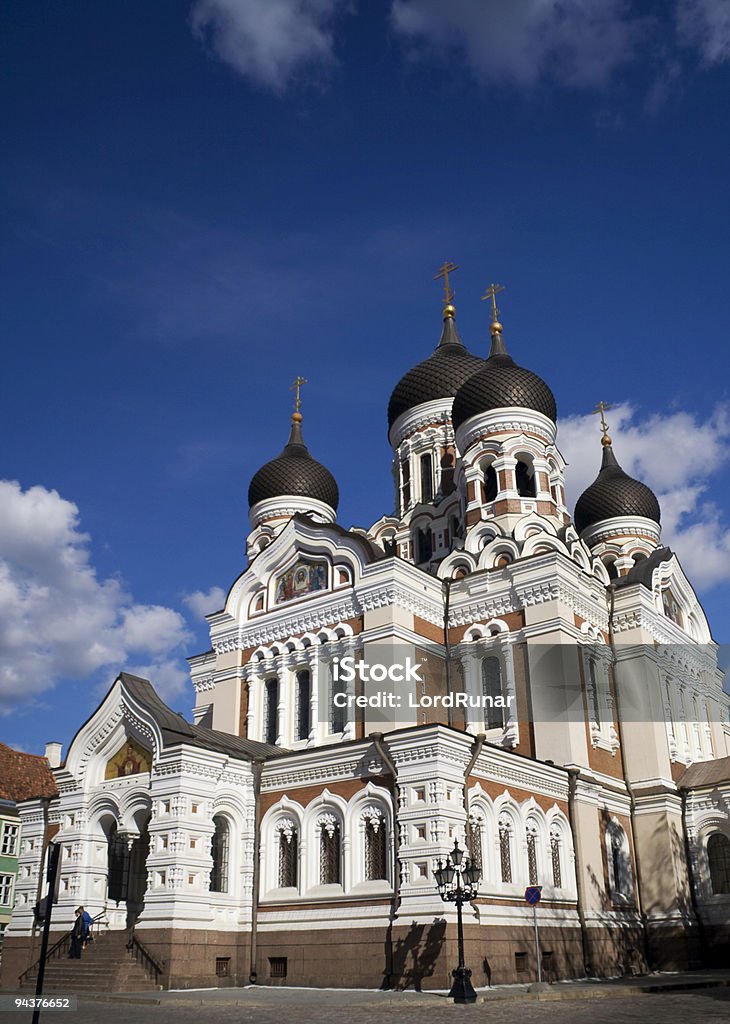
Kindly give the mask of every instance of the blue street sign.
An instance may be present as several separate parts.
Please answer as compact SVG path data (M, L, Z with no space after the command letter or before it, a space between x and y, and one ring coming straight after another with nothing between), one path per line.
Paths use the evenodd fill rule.
M524 898L529 905L534 906L540 903L542 886L530 886L525 889Z

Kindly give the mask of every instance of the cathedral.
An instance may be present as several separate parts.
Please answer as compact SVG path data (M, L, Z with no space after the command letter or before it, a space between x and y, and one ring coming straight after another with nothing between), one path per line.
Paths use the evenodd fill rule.
M49 842L61 847L51 941L62 939L82 903L103 935L123 935L161 987L180 988L259 984L448 989L457 959L457 910L440 896L438 870L455 846L468 856L477 891L463 908L465 958L476 987L534 980L537 963L533 912L538 922L542 973L548 980L682 969L721 962L730 948L730 710L708 622L676 555L661 542L660 506L651 489L622 470L600 404L602 434L596 433L597 474L572 511L566 504L565 463L556 443L557 407L550 385L519 363L519 341L503 330L491 285L491 349L486 359L467 350L459 334L446 263L443 324L436 348L398 381L387 406L395 507L366 530L337 524L338 482L305 444L299 378L288 441L250 480L247 564L230 586L223 608L209 614L210 648L189 658L195 701L191 722L165 705L151 682L122 672L65 753L51 760L59 796L21 802L22 837L15 909L3 950L3 984L13 987L39 956L36 906L43 895ZM525 901L525 889L540 886L537 912Z

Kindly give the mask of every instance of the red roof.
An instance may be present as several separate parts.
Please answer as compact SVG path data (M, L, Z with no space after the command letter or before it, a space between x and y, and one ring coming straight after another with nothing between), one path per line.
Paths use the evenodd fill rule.
M0 742L0 798L17 802L40 797L53 797L59 795L53 774L47 760L44 756L33 755L14 750Z

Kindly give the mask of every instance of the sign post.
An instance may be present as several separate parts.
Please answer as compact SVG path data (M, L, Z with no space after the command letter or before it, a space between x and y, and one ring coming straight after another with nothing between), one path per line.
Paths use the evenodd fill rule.
M524 897L527 903L532 906L535 936L536 959L537 965L537 980L538 984L542 984L542 970L541 955L539 939L539 931L537 915L537 906L540 901L541 897L542 886L535 885L527 887L525 891Z

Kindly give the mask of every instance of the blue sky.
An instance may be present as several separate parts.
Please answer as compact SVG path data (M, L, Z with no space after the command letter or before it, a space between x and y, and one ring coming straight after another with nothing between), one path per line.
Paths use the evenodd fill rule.
M488 352L488 316L480 297L490 281L502 281L504 336L515 359L547 378L557 397L572 498L594 476L600 457L597 422L587 416L600 398L617 404L611 423L619 461L660 493L666 534L696 585L718 641L727 642L730 580L730 425L727 380L729 214L730 4L725 0L626 3L612 0L218 0L96 3L7 0L2 9L3 139L2 156L3 250L0 517L0 738L39 751L47 739L68 740L121 667L146 671L175 708L188 712L193 702L183 657L208 646L201 616L244 568L248 479L286 440L293 376L304 374L305 438L340 481L340 523L367 525L393 507L385 412L390 391L405 370L430 352L439 338L441 297L432 275L446 258L461 265L453 279L461 337L475 353Z

